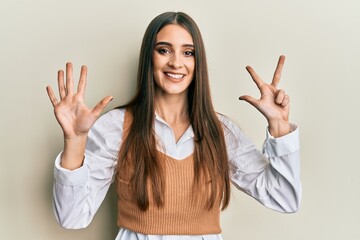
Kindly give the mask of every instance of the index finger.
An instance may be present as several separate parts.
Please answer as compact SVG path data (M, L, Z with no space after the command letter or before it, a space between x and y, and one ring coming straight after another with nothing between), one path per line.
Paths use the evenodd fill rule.
M277 86L280 81L283 65L284 65L285 57L286 56L282 55L279 58L278 63L276 69L274 73L273 79L271 85L273 85L274 87L278 87Z
M265 83L262 80L257 74L252 67L248 66L247 65L246 69L249 73L251 77L259 89L261 88L261 86Z

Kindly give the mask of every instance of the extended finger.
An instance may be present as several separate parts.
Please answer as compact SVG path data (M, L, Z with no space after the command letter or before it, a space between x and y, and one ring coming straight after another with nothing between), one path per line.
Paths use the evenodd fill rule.
M259 100L256 99L248 95L244 95L240 97L239 96L239 100L242 100L247 102L255 107L259 106L258 105Z
M67 94L72 95L73 93L74 85L72 77L73 72L73 68L72 63L68 62L66 65L66 86Z
M246 69L249 73L251 77L259 89L261 88L261 87L264 83L254 70L252 67L248 66L247 65Z
M57 76L58 82L58 87L60 98L61 99L65 98L66 94L66 89L64 83L64 72L61 70L59 70L58 73L58 78Z
M79 78L78 89L78 93L82 95L84 95L85 90L86 86L87 70L87 66L85 65L84 64L81 68L80 79Z
M281 89L277 91L275 101L277 104L282 104L283 101L285 97L285 91Z
M54 107L58 102L58 101L51 87L49 86L46 87L47 93L52 104Z
M100 116L101 112L103 111L106 106L113 98L112 96L108 96L104 98L94 107L94 109L92 111L96 117Z
M275 87L277 87L278 84L280 80L283 67L285 59L285 56L283 55L282 54L279 58L278 63L276 69L274 73L273 79L271 84Z

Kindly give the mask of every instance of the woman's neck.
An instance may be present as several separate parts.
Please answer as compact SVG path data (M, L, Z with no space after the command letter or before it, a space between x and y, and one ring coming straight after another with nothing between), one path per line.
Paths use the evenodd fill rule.
M189 123L188 104L187 98L186 94L180 96L178 95L157 95L155 98L155 110L158 115L169 124L171 125L184 124L184 121L187 125Z
M156 88L155 95L155 112L172 127L180 124L183 125L189 125L189 119L188 100L187 91L177 94L170 94L160 90Z
M185 93L185 97L175 96L176 95L156 96L155 99L155 110L158 115L172 128L175 138L175 142L178 142L182 135L183 135L190 125L190 121L189 117L187 97Z

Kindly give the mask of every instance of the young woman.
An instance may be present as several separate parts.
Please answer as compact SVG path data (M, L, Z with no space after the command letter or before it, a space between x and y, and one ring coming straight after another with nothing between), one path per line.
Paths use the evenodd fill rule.
M226 117L215 112L211 101L205 51L201 35L196 23L185 13L166 12L156 17L147 28L142 44L139 63L137 93L129 103L106 113L98 119L102 111L113 97L109 96L101 100L94 109L89 109L84 102L87 67L82 66L77 92L73 92L72 63L66 64L66 82L63 71L58 72L59 101L50 86L46 89L54 107L55 115L64 132L64 151L56 158L54 190L55 214L60 224L67 228L83 228L89 224L105 196L110 184L115 181L118 194L118 223L120 230L116 239L169 239L175 235L179 239L222 239L220 225L220 210L228 207L230 195L230 182L269 208L282 212L297 212L301 196L298 128L288 122L289 108L289 97L283 90L277 89L285 57L280 57L271 85L263 82L251 67L246 68L262 94L260 99L245 96L239 97L258 109L268 121L268 130L263 152L258 151L236 124Z

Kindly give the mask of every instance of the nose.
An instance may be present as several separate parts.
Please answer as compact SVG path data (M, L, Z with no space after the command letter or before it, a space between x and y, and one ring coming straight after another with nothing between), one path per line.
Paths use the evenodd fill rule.
M180 53L174 53L169 60L168 64L170 64L168 65L174 68L181 68L183 65L183 61L182 57Z

